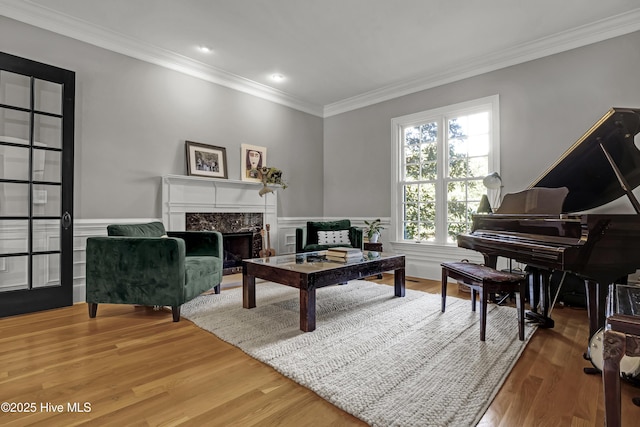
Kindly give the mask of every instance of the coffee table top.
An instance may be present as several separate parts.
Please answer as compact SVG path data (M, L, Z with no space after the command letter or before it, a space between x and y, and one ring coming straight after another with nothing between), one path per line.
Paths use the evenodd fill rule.
M320 251L297 254L291 254L261 258L245 259L243 262L267 266L280 269L302 273L307 273L325 271L338 269L350 266L362 265L392 259L405 257L401 254L366 251L362 251L363 257L345 262L330 260L326 258L326 251Z

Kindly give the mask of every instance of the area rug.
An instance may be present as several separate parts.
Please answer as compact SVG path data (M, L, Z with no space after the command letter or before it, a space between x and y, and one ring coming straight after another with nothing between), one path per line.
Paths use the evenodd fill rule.
M478 423L532 335L534 327L526 326L526 342L518 341L516 309L490 304L487 319L487 334L485 343L479 340L479 311L472 313L469 300L448 297L445 314L440 311L441 296L407 289L405 298L394 297L393 287L365 281L352 281L347 284L318 289L316 331L304 333L299 330L299 290L267 282L256 284L256 309L242 309L242 288L224 289L221 294L203 295L182 306L182 316L270 366L338 407L373 426L472 426Z

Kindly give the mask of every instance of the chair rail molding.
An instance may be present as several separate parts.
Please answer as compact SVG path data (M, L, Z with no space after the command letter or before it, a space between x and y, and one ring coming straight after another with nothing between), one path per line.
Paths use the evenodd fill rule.
M390 242L387 234L384 229L380 241L386 251L406 254L406 275L410 276L434 280L441 280L441 270L440 263L468 259L473 262L483 263L481 255L476 252L454 246L446 246L425 244ZM75 219L74 224L73 299L74 303L81 303L85 302L86 241L88 237L107 235L107 225L113 224L144 223L154 221L162 221L168 229L168 224L165 218L112 218L108 219ZM345 217L323 217L289 217L273 218L272 229L278 230L278 240L272 238L278 254L293 253L295 249L295 228L304 227L308 221L329 221L343 219ZM376 218L370 217L350 218L353 226L365 228L365 220L369 221ZM380 220L387 231L390 227L390 218L384 218ZM248 183L252 193L257 196L257 184ZM506 267L506 261L501 260L500 268ZM187 203L183 206L192 206Z
M406 274L410 276L440 281L441 279L441 262L448 262L466 260L480 264L484 263L483 257L479 252L463 248L453 245L439 245L428 243L404 242L391 242L390 247L391 251L405 254L406 260ZM507 258L498 257L497 269L524 268L520 263L510 264Z

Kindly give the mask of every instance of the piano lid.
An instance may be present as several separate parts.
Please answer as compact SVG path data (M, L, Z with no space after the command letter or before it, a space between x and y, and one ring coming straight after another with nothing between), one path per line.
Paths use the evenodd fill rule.
M600 144L606 149L628 184L631 191L640 184L640 151L634 142L634 136L640 132L640 109L622 108L612 108L558 159L553 165L531 184L529 188L538 187L556 188L565 186L570 190L563 204L563 212L569 213L583 211L601 206L627 194L621 185Z

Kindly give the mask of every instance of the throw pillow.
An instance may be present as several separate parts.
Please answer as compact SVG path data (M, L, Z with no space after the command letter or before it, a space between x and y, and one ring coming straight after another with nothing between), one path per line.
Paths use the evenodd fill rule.
M333 244L350 244L349 235L349 230L338 230L334 231L318 231L318 244L322 245Z
M167 233L162 222L150 222L152 223L134 224L114 224L108 225L107 230L108 236L142 237L159 237Z

